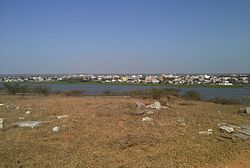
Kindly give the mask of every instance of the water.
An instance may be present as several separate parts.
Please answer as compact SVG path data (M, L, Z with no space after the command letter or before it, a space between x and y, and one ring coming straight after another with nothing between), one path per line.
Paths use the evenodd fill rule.
M53 92L60 91L60 92L64 91L75 90L85 90L87 94L94 95L101 94L105 91L109 90L112 92L120 92L136 90L142 90L154 88L175 88L177 87L171 86L151 86L131 85L126 85L96 84L83 84L85 83L79 84L75 84L71 83L73 84L43 84L49 86ZM179 90L180 89L180 94L182 94L186 92L187 91L194 90L200 93L204 99L208 100L209 99L216 97L224 97L232 99L239 99L243 97L241 96L250 96L250 88L216 88L196 87L191 88L178 88ZM40 84L35 83L29 84L33 86ZM0 87L3 87L2 83L1 85L0 83Z

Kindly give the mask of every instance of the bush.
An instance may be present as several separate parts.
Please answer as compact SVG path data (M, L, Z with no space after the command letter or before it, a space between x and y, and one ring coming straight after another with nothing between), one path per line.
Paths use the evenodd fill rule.
M106 90L102 92L104 96L105 95L111 95L111 90Z
M86 91L82 90L71 90L63 92L64 95L69 96L79 96L83 95Z
M184 93L183 97L186 99L191 100L201 100L202 98L200 93L196 91L191 90L193 91L188 91Z
M240 102L236 100L222 97L217 97L210 99L210 103L211 102L218 104L228 105L239 104Z
M147 94L150 98L157 99L157 100L161 98L163 95L163 90L154 88L149 90L148 89L148 94Z
M178 97L179 95L180 89L172 88L165 88L164 91L164 95L170 95Z
M250 95L248 96L242 96L241 98L241 102L246 104L250 104Z
M138 90L123 92L122 95L130 96L134 97L138 97L139 96L145 98L156 99L158 100L162 98L163 97L172 95L173 96L178 96L178 94L180 90L173 88L157 89L159 88L151 88L153 89L142 90Z
M14 95L20 93L35 93L45 95L49 95L50 91L50 88L47 86L39 85L41 86L30 87L26 85L22 85L19 83L4 83L4 88L5 88L7 93L10 94Z
M44 95L49 95L50 93L50 88L49 87L44 85L41 85L33 88L33 92L36 93Z
M5 83L7 82L3 83L4 87L5 88L7 93L10 94L14 94L12 95L19 93L25 93L29 92L30 89L26 86L21 85L20 83Z

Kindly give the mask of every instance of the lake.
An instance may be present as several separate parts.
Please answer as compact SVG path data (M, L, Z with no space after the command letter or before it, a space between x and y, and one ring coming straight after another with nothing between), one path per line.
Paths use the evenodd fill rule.
M51 83L53 84L43 84L50 87L52 91L58 91L81 90L85 90L87 94L94 95L101 94L105 91L109 90L112 92L120 92L136 90L141 90L153 88L175 88L177 87L171 86L155 86L135 85L124 85L100 84L78 83L58 84L54 83L56 84ZM179 89L180 89L180 94L182 94L186 92L187 91L194 90L200 93L204 99L208 100L214 97L223 97L235 99L239 99L243 96L250 96L250 87L242 88L217 88L197 87L191 87L187 88L177 88ZM31 83L33 84L28 83L31 85L39 85L39 83ZM3 87L2 83L1 85L0 83L0 87Z

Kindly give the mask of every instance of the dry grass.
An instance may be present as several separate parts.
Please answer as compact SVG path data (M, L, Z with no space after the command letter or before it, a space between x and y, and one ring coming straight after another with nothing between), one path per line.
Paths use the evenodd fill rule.
M0 96L0 103L4 103L10 105L8 109L4 106L0 107L0 117L4 117L6 125L10 125L15 122L20 120L18 118L23 117L27 120L45 120L49 122L33 129L25 128L10 127L0 131L0 167L215 167L225 163L236 156L241 150L250 150L250 140L233 142L230 140L221 141L217 139L219 132L216 125L221 122L236 124L250 123L250 117L245 115L240 115L237 111L243 105L221 105L205 102L188 101L177 98L168 101L173 110L160 110L149 116L154 119L153 123L144 123L140 120L147 115L140 116L130 115L135 110L134 102L139 101L148 104L153 102L153 100L147 99L145 100L133 98L111 97L93 97L89 96L83 97L49 96L47 97L29 96ZM199 135L196 133L210 128L214 130L213 136L205 136ZM51 129L55 126L61 126L62 128L59 133L52 133ZM69 117L60 120L53 118L57 115L69 115ZM24 114L28 110L33 112L29 115ZM17 106L21 106L19 110L15 110Z

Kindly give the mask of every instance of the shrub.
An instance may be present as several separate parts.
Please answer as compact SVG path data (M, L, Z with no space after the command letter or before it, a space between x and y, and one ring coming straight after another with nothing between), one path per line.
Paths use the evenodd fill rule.
M239 101L232 99L221 97L216 97L209 100L212 102L218 104L228 105L235 104L239 104Z
M156 99L160 99L163 95L163 90L154 88L149 90L148 89L148 94L147 95L151 98Z
M111 90L106 90L102 92L104 96L105 95L111 95Z
M201 100L202 98L200 93L196 91L192 90L193 91L188 91L184 93L183 97L186 99L191 100Z
M47 86L43 85L39 85L39 86L33 88L33 92L36 93L44 95L49 95L50 93L50 88Z
M83 95L83 93L87 92L84 90L70 90L68 91L63 92L64 95L69 96L78 96Z
M4 87L5 88L7 93L10 94L25 93L29 92L31 90L26 86L22 85L19 83L5 83L7 82L3 83Z
M250 104L250 95L248 96L242 96L241 98L241 102L246 104Z
M163 97L172 95L174 96L178 96L178 94L180 90L173 88L157 89L159 88L151 88L153 89L142 90L138 90L123 92L122 95L130 96L134 97L138 97L139 96L143 98L151 98L159 100L160 99Z
M165 88L164 91L164 95L168 95L177 96L175 97L179 96L180 89L172 88Z

